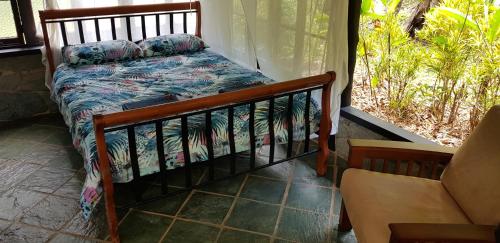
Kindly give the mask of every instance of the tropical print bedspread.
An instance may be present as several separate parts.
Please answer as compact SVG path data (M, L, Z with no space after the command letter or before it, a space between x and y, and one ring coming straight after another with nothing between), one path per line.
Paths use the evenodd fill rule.
M157 97L168 94L174 94L186 98L203 95L213 95L223 91L257 84L274 82L260 73L246 69L209 50L204 50L189 54L164 57L153 57L120 62L74 67L62 63L55 72L52 95L58 106L72 135L74 145L83 156L87 174L81 197L81 204L85 217L89 216L102 192L92 120L92 114L120 112L123 104ZM117 131L105 134L114 182L127 182L133 179L129 156L127 135L125 131ZM159 171L155 132L153 124L136 127L136 135L138 158L141 176ZM181 139L180 119L163 122L165 156L168 169L184 166ZM205 115L199 115L188 118L189 141L191 160L194 162L206 160L207 156L205 133ZM229 153L229 146L227 130L227 110L212 112L213 143L215 158ZM249 136L248 132L249 106L236 107L234 119L236 152L249 150ZM257 146L268 143L268 102L261 102L256 105L255 127ZM294 96L293 119L294 139L304 139L304 118L305 94L299 94ZM275 135L278 142L287 142L286 128L287 100L279 98L275 104ZM312 132L318 127L319 115L318 102L313 101L310 112Z

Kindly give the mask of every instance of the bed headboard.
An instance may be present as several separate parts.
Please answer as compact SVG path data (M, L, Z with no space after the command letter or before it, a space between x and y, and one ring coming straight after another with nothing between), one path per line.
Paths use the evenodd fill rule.
M183 32L187 34L187 13L196 13L196 20L195 35L201 38L201 8L199 0L194 2L171 3L140 5L129 5L109 7L93 8L82 8L39 11L48 64L52 75L55 70L55 64L49 37L47 30L47 25L58 25L60 29L62 39L64 46L68 45L68 33L66 30L66 23L76 23L78 31L75 31L79 37L80 43L88 42L85 38L83 30L83 22L94 21L95 36L97 41L101 41L101 34L100 30L103 23L102 19L110 19L107 24L111 24L111 31L112 39L116 39L116 32L115 19L125 19L127 36L129 41L138 41L132 39L132 32L139 31L142 35L142 39L146 39L146 16L155 16L156 36L160 36L160 16L165 15L170 18L170 23L169 30L172 35L174 32L173 19L175 15L183 15ZM131 18L140 18L141 28L137 30L132 29Z

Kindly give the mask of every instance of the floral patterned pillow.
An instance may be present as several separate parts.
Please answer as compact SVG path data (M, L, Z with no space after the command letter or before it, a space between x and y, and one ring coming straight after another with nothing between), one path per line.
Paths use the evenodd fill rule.
M139 43L139 46L142 48L144 57L161 56L168 56L185 53L194 52L202 50L206 48L206 46L203 40L196 36L188 34L171 34L169 35L159 36L146 39Z
M63 47L62 51L63 55L63 61L68 64L73 65L78 65L99 64L107 62L119 61L135 59L141 57L142 57L142 52L140 47L135 43L125 40L108 40L110 41L93 42L67 46Z

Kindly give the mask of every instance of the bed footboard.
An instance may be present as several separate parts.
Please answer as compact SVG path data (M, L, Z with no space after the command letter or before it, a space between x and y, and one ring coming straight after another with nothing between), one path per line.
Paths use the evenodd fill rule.
M186 181L186 188L193 188L191 177L191 163L189 151L188 132L188 117L200 114L205 114L207 135L211 133L211 113L218 110L228 110L228 116L229 144L231 155L235 154L233 134L233 122L234 106L249 105L250 109L249 127L250 149L250 171L276 164L315 152L310 150L310 134L309 113L311 98L311 92L315 90L322 90L321 106L322 105L318 145L317 173L320 177L326 174L327 160L329 152L328 145L328 138L331 130L330 107L331 88L335 78L335 72L330 72L326 74L251 88L171 103L108 114L97 114L93 118L99 165L103 183L105 204L110 235L113 242L119 242L118 223L114 200L114 190L105 137L105 133L124 129L128 134L130 155L133 174L132 184L138 183L140 179L140 171L138 166L136 144L134 131L135 127L147 124L155 124L157 144L163 144L162 121L177 119L181 119L182 145L185 161L184 169ZM293 139L288 139L286 153L286 159L274 161L274 130L273 119L269 119L270 149L269 163L262 166L256 166L255 161L256 152L255 139L255 106L257 102L268 101L270 114L272 118L274 100L283 97L288 97L288 106L290 110L293 105L293 96L299 93L306 93L305 132L304 150L300 156L292 156L292 145ZM163 146L157 146L162 193L167 194L166 168L165 161L165 152ZM211 136L206 136L207 140L209 181L214 181L214 154ZM287 126L288 138L293 137L293 126ZM231 164L231 175L235 176L234 155ZM293 119L291 109L286 120L291 124ZM140 200L140 195L136 195L136 199Z

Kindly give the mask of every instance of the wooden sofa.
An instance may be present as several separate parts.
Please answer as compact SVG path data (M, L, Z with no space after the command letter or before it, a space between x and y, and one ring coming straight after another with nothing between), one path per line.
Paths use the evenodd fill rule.
M364 140L350 140L349 168L343 174L340 190L343 198L340 220L339 230L344 231L353 228L359 242L377 243L382 242L495 242L495 228L497 236L500 219L500 106L495 106L490 110L461 147L457 149L431 145L422 145L404 142Z

